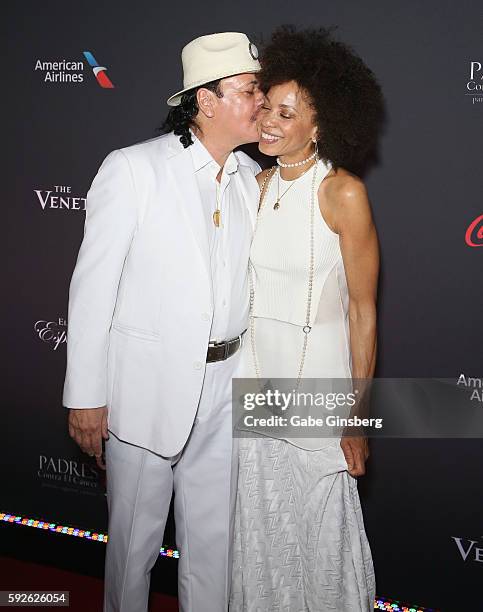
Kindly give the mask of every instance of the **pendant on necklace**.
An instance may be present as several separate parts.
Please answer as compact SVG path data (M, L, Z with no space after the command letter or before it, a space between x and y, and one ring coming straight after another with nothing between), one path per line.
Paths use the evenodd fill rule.
M273 207L274 210L278 210L280 207L279 201L276 201L276 202Z
M221 213L218 209L214 211L213 216L213 221L215 226L218 227L220 226L220 221Z

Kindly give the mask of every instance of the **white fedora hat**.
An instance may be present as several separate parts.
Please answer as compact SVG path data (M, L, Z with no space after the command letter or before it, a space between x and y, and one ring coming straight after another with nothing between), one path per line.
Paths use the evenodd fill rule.
M184 88L170 97L167 101L168 106L176 106L180 104L182 95L192 89L212 81L243 73L254 73L260 71L261 67L258 58L258 51L256 46L250 42L246 34L234 32L226 32L202 36L195 39L186 45L182 51L182 61L184 78L183 82Z

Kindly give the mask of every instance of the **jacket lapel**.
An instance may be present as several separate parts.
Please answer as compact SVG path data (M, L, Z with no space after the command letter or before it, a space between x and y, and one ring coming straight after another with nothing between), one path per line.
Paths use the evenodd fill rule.
M178 137L173 134L169 147L168 159L169 177L173 189L194 239L198 246L206 272L210 277L210 260L208 238L205 218L190 152L179 141Z

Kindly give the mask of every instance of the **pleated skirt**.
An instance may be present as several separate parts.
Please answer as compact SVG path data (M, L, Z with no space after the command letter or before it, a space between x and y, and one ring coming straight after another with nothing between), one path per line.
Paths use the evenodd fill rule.
M258 438L243 438L239 440L239 477L236 503L232 582L230 612L353 612L374 610L375 578L370 548L365 532L356 479L349 475L343 453L336 440L322 450L310 451L297 447L286 441L262 436Z

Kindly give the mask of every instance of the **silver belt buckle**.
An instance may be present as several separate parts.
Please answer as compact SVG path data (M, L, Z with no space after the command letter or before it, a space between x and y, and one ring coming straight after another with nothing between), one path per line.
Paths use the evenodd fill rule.
M229 346L234 342L239 341L239 346L237 350L243 346L243 338L246 331L245 330L235 338L231 340L227 341L217 342L209 342L209 346L215 348L218 346L223 345L223 356L222 360L226 360L228 358Z
M229 341L223 341L219 342L213 341L215 342L209 342L209 347L214 348L223 347L223 357L220 359L215 359L215 361L217 361L226 360L228 355L228 349Z

